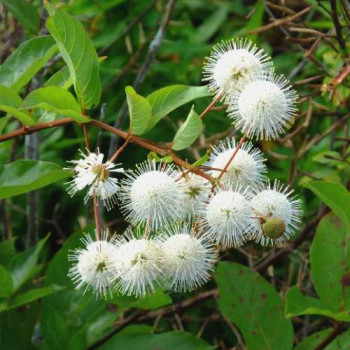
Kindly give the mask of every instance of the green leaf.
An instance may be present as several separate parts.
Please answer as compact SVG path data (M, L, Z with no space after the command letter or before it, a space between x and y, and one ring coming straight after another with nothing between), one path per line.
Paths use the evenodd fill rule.
M220 5L216 11L214 12L206 19L203 22L194 32L191 36L191 41L196 44L205 42L212 37L221 26L225 20L229 12L229 5L225 3L220 3L217 5Z
M195 99L196 99L212 95L206 86L198 86L175 85L171 85L173 86L168 86L161 89L157 90L148 96L147 99L152 107L152 118L148 130L152 129L163 117L172 111L181 106Z
M67 170L63 170L59 165L50 162L29 160L25 160L21 159L6 165L0 165L0 199L8 198L32 191L43 187L68 177L71 176L71 172Z
M131 86L127 86L125 89L129 111L130 121L130 129L132 134L136 135L140 135L144 133L147 129L151 118L151 113L152 109L150 104L147 99L137 94L135 90Z
M350 210L349 212L350 204L350 194L348 190L342 185L338 183L333 182L319 181L313 181L305 184L304 187L309 189L317 196L329 207L333 210L335 214L339 216L346 225L350 226Z
M0 242L0 265L2 265L6 267L8 267L9 263L12 258L16 253L14 242L15 242L15 238L10 238L12 239L8 239L2 242Z
M209 345L203 340L189 333L183 332L166 332L168 333L154 334L135 334L115 336L113 337L97 349L102 350L116 350L114 349L123 350L140 350L151 349L172 350L176 349L187 350L210 350L215 348Z
M350 348L350 333L348 329L347 331L343 333L334 339L325 349L326 350L345 350Z
M193 144L200 134L202 130L203 126L202 120L199 116L194 110L194 107L192 106L191 110L183 125L179 128L174 138L172 148L174 150L181 150L186 148Z
M42 239L32 248L28 250L21 253L16 254L14 258L11 261L9 269L13 280L14 290L15 291L24 283L31 274L37 263L39 255L49 236L48 234L46 237Z
M287 350L292 349L293 343L293 329L291 321L285 318L283 310L284 309L282 300L272 285L270 284L258 274L247 267L234 263L224 262L220 262L217 271L217 281L220 295L219 302L219 306L221 311L224 315L238 326L244 337L246 345L249 350L259 350L264 349L275 350Z
M346 310L350 313L350 274L348 267L350 264L350 228L344 225L344 223L337 217L331 213L322 219L318 226L317 231L310 250L311 268L311 273L315 288L323 304L336 313ZM341 201L341 193L334 192L339 195L339 204ZM344 208L346 212L349 208Z
M0 265L0 298L8 298L11 294L13 291L13 281L11 275L7 269L4 266Z
M298 287L292 287L286 294L286 307L285 312L287 317L291 317L299 315L321 315L332 318L338 321L350 322L350 315L348 311L344 311L335 313L322 303L321 300L303 295Z
M41 36L24 42L11 54L0 68L0 79L1 85L11 88L17 91L28 83L32 78L48 61L55 53L57 51L57 47L52 37L50 36Z
M78 99L83 109L88 109L99 104L101 91L99 72L99 62L98 57L92 42L86 33L82 24L76 19L64 12L57 10L54 15L47 20L46 24L47 28L56 41L60 52L69 69Z
M5 112L13 116L19 120L26 125L33 126L35 123L34 119L29 115L27 111L20 111L19 109L23 102L19 95L11 89L6 87L0 86L0 110Z
M8 9L21 24L28 34L37 34L40 28L40 19L38 11L33 4L28 1L18 0L2 0L2 1Z
M48 287L39 288L28 291L22 294L18 295L12 299L7 308L8 309L10 309L18 307L32 302L39 299L43 298L59 291L63 289L63 287L61 287L54 285L52 285Z
M314 350L316 346L320 344L323 340L327 338L327 337L332 331L331 327L330 328L315 333L306 338L295 347L294 350Z
M29 109L39 108L69 117L80 123L88 122L90 119L87 117L82 115L81 108L79 104L71 93L63 88L55 86L49 86L47 87L41 88L33 91L27 96L22 107L22 108Z
M49 78L44 85L45 86L57 86L61 87L65 89L69 89L72 85L73 83L72 78L70 74L70 72L67 66L65 66L58 71Z

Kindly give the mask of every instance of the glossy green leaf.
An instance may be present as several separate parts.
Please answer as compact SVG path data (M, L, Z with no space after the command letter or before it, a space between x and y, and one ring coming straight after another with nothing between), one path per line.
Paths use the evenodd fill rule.
M286 307L285 312L287 317L291 317L299 315L321 315L332 318L338 321L350 322L350 313L347 311L341 311L337 313L334 312L325 306L319 299L306 296L302 294L298 287L292 287L286 294Z
M175 85L171 85L155 91L146 98L152 106L152 117L150 123L149 129L153 128L163 117L177 108L193 100L212 95L206 86L198 86Z
M272 285L270 284L258 274L249 268L235 263L225 262L220 262L218 266L216 277L219 290L219 306L222 313L229 319L236 324L242 333L248 350L259 350L264 349L275 350L287 350L292 349L293 343L293 329L291 321L284 316L284 308L282 300Z
M130 86L126 86L125 90L127 98L130 120L130 129L132 134L136 135L140 135L144 133L147 129L151 118L151 114L152 110L151 106L147 99L137 94L135 90Z
M202 130L203 126L202 120L196 112L195 112L193 106L190 112L184 123L178 130L174 138L172 148L174 150L181 150L186 148L193 144L200 134Z
M56 182L68 177L71 176L71 172L67 170L63 170L63 168L56 164L50 162L29 160L24 160L22 159L9 164L3 165L0 166L0 199L8 198L32 191Z
M41 36L24 42L14 51L0 67L0 79L1 85L11 88L17 91L28 83L32 78L48 61L57 51L57 47L54 40L51 36Z
M317 231L310 250L312 280L313 280L316 290L323 304L336 313L344 311L350 312L350 274L348 267L350 264L350 229L337 217L331 213L322 219L318 226ZM339 202L342 200L339 195ZM348 210L348 208L343 209Z
M10 309L18 307L32 302L50 295L59 291L63 289L63 287L55 286L57 285L52 285L52 286L34 289L26 292L22 294L15 296L8 305L7 309Z
M16 291L28 278L31 274L37 263L39 255L49 236L48 234L46 237L42 239L32 248L23 252L16 254L11 261L9 268L13 281L14 291Z
M4 266L0 265L0 298L7 298L10 296L13 291L13 281L10 273Z
M68 67L70 72L78 99L83 109L88 109L99 104L101 91L99 72L99 64L98 57L92 42L86 33L82 24L76 19L64 12L57 10L54 15L47 20L46 25L49 31L56 41L60 52Z
M306 184L303 186L309 189L317 196L329 207L333 210L335 214L339 216L344 223L350 226L350 210L349 212L350 204L350 192L342 185L338 183L333 182L319 181L313 181Z
M187 350L211 350L215 348L201 339L189 333L183 332L166 332L168 333L152 334L135 334L115 336L113 337L97 349L102 350L116 350L114 349L123 350L140 350L151 349L172 350L176 349Z
M295 347L294 350L314 350L317 345L321 344L321 343L332 331L332 329L326 329L321 331L314 333L306 338Z
M18 0L2 0L2 1L8 9L14 16L22 25L28 34L37 34L40 28L40 19L39 15L38 10L32 3L28 1Z
M24 125L33 126L35 123L34 119L29 115L27 111L20 111L19 109L23 102L19 95L13 90L4 86L0 86L0 110L5 112L21 121Z
M55 86L50 86L42 88L33 91L25 98L24 104L22 108L29 109L39 108L65 116L70 117L80 123L88 122L90 119L82 115L81 108L79 104L71 93L63 88Z

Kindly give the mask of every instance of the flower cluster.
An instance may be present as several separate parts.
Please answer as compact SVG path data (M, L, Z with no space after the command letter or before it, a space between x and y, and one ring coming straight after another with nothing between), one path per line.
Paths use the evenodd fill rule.
M83 240L85 247L72 252L70 259L76 263L69 272L77 287L91 288L97 295L106 295L114 292L142 297L158 288L164 288L175 292L191 291L208 281L217 259L218 248L239 247L249 240L264 245L283 245L293 234L297 228L302 214L300 201L294 197L290 188L276 181L268 181L264 155L250 142L243 142L244 138L238 143L230 136L212 148L208 161L199 168L199 175L170 164L155 161L140 163L135 170L126 171L109 161L103 164L103 153L89 153L77 161L73 161L75 174L74 178L69 184L69 193L73 195L88 186L87 199L94 195L101 199L109 210L117 201L130 226L123 235L115 235L110 239L104 234L96 240L87 235ZM246 40L223 42L215 47L204 68L204 77L215 94L215 99L220 99L228 105L228 114L238 129L245 133L245 137L254 137L267 140L276 138L290 126L295 112L296 94L284 77L276 76L272 69L272 62L265 52ZM125 177L120 181L110 175L116 172L125 173Z

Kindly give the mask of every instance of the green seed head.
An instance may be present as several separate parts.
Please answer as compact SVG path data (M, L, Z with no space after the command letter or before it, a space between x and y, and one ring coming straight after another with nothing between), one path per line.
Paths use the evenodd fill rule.
M271 238L272 239L277 239L281 237L285 232L286 228L286 226L283 220L279 218L275 217L269 217L271 218L266 218L266 221L262 225L263 234L267 237Z

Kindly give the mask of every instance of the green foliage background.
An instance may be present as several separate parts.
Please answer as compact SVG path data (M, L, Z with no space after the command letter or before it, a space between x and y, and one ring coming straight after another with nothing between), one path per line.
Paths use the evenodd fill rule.
M0 105L0 217L2 228L0 247L0 348L9 350L48 349L119 349L218 349L279 350L350 349L350 259L349 255L350 213L349 175L350 171L349 98L350 92L348 44L350 15L346 1L259 1L177 0L160 46L145 73L144 81L140 76L157 32L164 24L169 10L165 1L81 0L44 2L20 0L1 0ZM260 247L251 243L223 252L213 280L195 293L183 295L159 291L144 299L118 296L106 301L76 290L68 276L68 251L79 246L82 234L93 230L92 207L83 205L83 194L69 198L64 184L72 173L64 168L67 160L78 158L77 150L85 147L82 124L86 123L91 147L111 155L122 142L121 138L111 139L111 134L95 127L94 119L115 126L167 146L172 142L177 155L193 163L203 157L208 147L228 135L238 136L220 103L206 116L203 127L199 115L212 100L205 87L200 87L203 61L215 42L247 35L273 57L277 72L289 76L300 96L299 113L287 135L274 142L257 142L267 158L270 177L291 184L303 202L304 215L301 227L295 238L284 248ZM118 159L125 168L133 168L136 163L156 155L131 143ZM103 225L113 231L122 232L126 225L118 209L103 213ZM52 122L61 122L62 126L6 140L3 135ZM63 124L65 117L71 117L76 123ZM289 17L293 19L281 22L275 20Z

